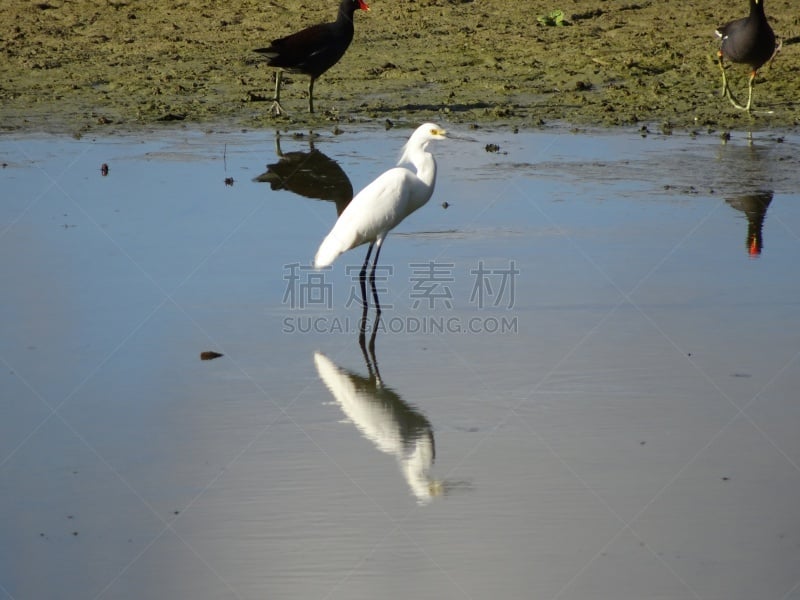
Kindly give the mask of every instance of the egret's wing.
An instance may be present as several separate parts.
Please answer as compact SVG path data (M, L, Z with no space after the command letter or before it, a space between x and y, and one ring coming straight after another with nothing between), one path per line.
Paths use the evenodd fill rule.
M355 205L346 219L342 219L342 226L357 232L362 243L387 232L398 225L409 213L409 199L413 192L418 180L415 174L406 168L393 168L380 176L361 191L353 201Z
M386 171L357 194L343 212L330 232L321 245L315 258L315 266L322 267L329 265L342 253L350 249L383 236L412 212L410 199L420 182L415 174L407 169L398 167Z

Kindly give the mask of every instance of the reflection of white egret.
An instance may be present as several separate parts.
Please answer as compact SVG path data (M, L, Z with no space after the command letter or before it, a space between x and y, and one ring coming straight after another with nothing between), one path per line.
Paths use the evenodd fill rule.
M376 372L370 366L370 377L365 377L339 367L323 354L316 351L314 361L320 377L346 415L366 438L373 442L378 449L397 458L402 473L418 502L423 504L429 502L431 498L442 494L444 490L442 482L432 479L429 472L435 457L435 446L432 428L426 417L401 399L399 395L383 384Z
M360 275L363 290L366 271L373 248L377 247L370 278L374 283L375 269L383 242L388 233L398 225L409 215L428 202L434 190L436 174L436 165L433 155L426 151L429 141L444 139L447 132L435 124L427 123L417 128L406 143L398 166L385 172L356 195L341 215L318 249L314 261L315 266L319 268L331 265L339 255L362 244L370 243ZM415 170L399 165L411 164Z

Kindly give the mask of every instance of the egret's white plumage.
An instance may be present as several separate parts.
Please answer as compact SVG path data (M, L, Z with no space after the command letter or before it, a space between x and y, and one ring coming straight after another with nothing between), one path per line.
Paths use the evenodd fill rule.
M333 228L323 241L315 256L314 265L318 268L330 266L340 254L365 243L370 244L362 272L364 274L373 246L378 246L373 265L373 275L382 243L387 234L408 216L427 202L433 193L436 176L436 163L432 154L426 151L429 141L446 138L446 131L433 123L426 123L417 128L404 146L403 153L397 166L385 172L359 192L342 213Z

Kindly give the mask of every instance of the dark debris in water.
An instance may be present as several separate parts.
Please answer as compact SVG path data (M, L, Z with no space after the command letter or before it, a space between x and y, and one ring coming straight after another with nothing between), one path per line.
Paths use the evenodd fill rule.
M212 360L223 356L223 354L213 351L203 351L200 355L200 359L203 360Z

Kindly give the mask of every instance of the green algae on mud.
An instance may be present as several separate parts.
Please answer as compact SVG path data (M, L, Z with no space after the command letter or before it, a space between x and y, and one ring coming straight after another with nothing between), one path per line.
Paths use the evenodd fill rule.
M45 2L6 0L0 25L0 48L5 56L0 67L0 122L4 130L109 131L151 127L163 122L216 123L246 127L314 127L340 120L420 120L440 117L448 121L505 123L526 127L554 121L580 125L627 126L639 123L667 123L676 128L791 128L799 124L800 61L797 50L800 17L793 0L768 0L767 15L784 46L772 66L763 68L755 88L755 109L773 112L748 116L719 97L720 73L714 58L718 43L712 31L724 22L747 14L745 1L723 8L711 0L683 3L619 0L577 0L510 2L495 0L372 0L370 12L356 14L355 38L345 57L319 80L314 93L319 114L306 114L306 77L286 76L283 98L288 117L273 117L269 114L274 72L251 51L272 39L335 16L336 1L270 0L158 2L154 0L49 0ZM747 67L733 65L729 77L738 91L746 85ZM545 17L561 9L567 24L548 26Z

